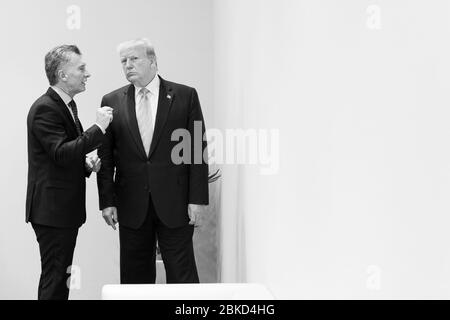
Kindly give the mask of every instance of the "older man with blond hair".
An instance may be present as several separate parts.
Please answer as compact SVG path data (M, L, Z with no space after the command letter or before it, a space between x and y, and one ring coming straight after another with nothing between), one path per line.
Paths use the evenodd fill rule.
M157 57L153 45L146 39L138 39L125 42L119 45L118 50L124 74L130 84L104 95L101 106L111 106L114 110L114 121L107 130L105 143L99 148L99 155L102 160L102 167L98 174L98 184L100 207L106 223L115 229L118 221L120 244L120 269L121 283L154 283L156 275L155 267L156 241L159 246L166 271L167 283L198 283L199 279L195 262L192 238L195 226L199 225L203 206L208 204L208 165L201 156L200 161L194 161L194 142L184 149L183 162L172 160L172 151L179 141L172 141L172 134L177 130L184 130L194 137L194 126L201 140L205 131L204 122L197 91L193 88L165 80L158 73ZM206 142L202 140L200 153L206 149Z

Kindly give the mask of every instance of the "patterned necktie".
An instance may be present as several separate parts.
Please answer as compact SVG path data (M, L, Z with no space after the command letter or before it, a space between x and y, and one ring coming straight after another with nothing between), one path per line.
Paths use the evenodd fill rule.
M152 94L148 89L142 88L139 92L138 97L140 98L137 109L137 120L142 141L147 156L148 156L152 139L153 134L153 130L152 123L153 123L151 110L149 93Z
M71 100L68 105L71 109L75 120L75 124L77 132L79 136L82 134L81 129L80 121L79 121L77 109L76 102L75 104L74 100Z

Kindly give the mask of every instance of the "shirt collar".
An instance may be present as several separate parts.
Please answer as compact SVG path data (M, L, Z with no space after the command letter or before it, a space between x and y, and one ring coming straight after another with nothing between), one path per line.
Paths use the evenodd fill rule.
M51 86L51 87L61 98L66 105L67 105L73 100L65 91L60 88L56 86Z
M151 82L144 88L147 88L154 96L158 91L159 93L160 81L159 77L157 72ZM142 88L135 85L135 96L137 97L139 93L139 92Z

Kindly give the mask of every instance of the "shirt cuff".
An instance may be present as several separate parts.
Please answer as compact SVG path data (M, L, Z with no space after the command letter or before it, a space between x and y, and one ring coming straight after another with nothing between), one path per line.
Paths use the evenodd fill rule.
M97 125L101 130L104 135L106 132L106 130L101 127L103 126L101 126L97 123L94 124Z

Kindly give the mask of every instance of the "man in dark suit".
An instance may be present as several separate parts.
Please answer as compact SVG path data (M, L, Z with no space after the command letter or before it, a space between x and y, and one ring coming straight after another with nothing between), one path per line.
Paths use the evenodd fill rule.
M115 229L115 224L119 221L121 283L154 283L156 275L155 266L155 248L157 240L165 267L167 283L199 283L194 255L192 238L195 226L199 225L203 206L208 204L208 166L202 155L207 143L202 139L205 129L198 96L194 88L166 81L157 74L157 62L154 48L147 39L138 39L122 43L118 49L124 73L127 79L131 84L116 90L104 96L101 105L110 105L114 110L114 121L106 132L104 144L97 151L102 161L102 166L97 175L100 205L105 221ZM195 139L193 131L200 142L190 144L190 141L185 141L182 158L187 161L181 162L174 149L178 142L173 140L172 135L177 130L181 130Z
M62 45L51 50L45 57L45 71L51 86L46 93L36 100L30 109L27 119L28 143L28 180L26 206L26 222L31 222L36 235L40 250L42 271L39 284L38 299L68 299L69 292L68 281L78 229L86 220L85 200L85 178L93 171L97 172L101 163L97 160L91 161L86 155L100 146L104 138L104 134L112 118L112 109L107 107L97 109L96 123L84 132L78 117L78 111L73 97L84 90L89 74L83 61L79 49L73 45Z

